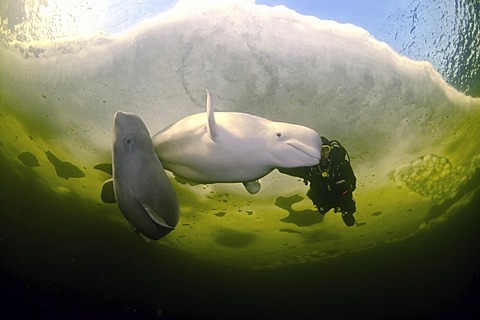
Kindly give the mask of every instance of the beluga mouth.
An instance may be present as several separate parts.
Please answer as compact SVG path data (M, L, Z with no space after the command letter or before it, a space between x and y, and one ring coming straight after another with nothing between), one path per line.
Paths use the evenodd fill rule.
M286 144L300 151L318 161L319 161L320 157L320 150L317 149L313 147L309 146L302 142L296 139L292 139L288 141L287 140Z

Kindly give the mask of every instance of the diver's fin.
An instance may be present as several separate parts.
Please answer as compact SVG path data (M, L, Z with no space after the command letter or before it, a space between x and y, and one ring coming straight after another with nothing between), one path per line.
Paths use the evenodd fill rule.
M211 140L216 140L214 139L218 136L217 127L214 115L214 105L213 100L210 94L208 89L206 90L207 94L207 105L206 109L207 117L207 133Z
M174 230L175 228L171 226L158 214L149 205L141 201L139 201L142 206L152 220L158 225L171 230Z
M114 192L113 179L107 179L102 185L101 196L101 200L105 203L115 203L116 201L115 193Z
M261 184L257 181L259 180L257 180L253 181L243 182L243 184L247 191L251 194L255 194L260 190L261 186Z

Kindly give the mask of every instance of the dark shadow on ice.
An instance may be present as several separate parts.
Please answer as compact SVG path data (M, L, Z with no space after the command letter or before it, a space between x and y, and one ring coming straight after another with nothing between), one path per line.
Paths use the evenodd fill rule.
M175 182L176 180L179 184L186 185L195 186L199 184L185 179L179 176L175 175L174 176Z
M52 152L48 151L45 152L45 153L48 159L55 168L56 173L60 177L68 180L70 178L81 178L85 177L85 174L76 166L69 162L63 161L62 161L55 156Z
M248 246L256 241L256 236L252 234L237 231L228 229L223 229L218 232L215 238L215 242L219 245L226 247L235 248L242 248Z
M428 222L440 216L444 213L450 208L465 195L474 190L480 186L480 170L477 170L471 179L464 185L460 188L458 192L454 197L449 199L445 201L441 204L435 205L430 208L428 215L425 222Z
M298 195L294 195L289 197L283 197L281 196L276 199L275 204L278 207L288 211L289 215L279 221L286 223L291 223L295 224L300 227L310 226L319 223L323 222L323 215L319 214L317 210L307 210L297 211L293 210L292 206L296 203L301 201L305 199Z
M30 152L26 151L27 152L20 153L17 157L25 166L30 167L37 167L41 165L35 155Z
M112 163L102 163L94 166L93 168L104 172L110 175L112 175L113 170L112 169Z

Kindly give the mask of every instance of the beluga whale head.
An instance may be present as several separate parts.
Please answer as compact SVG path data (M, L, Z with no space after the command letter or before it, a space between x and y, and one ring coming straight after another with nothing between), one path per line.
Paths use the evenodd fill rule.
M276 122L271 122L267 127L265 134L265 147L270 161L275 167L290 168L317 165L320 159L320 151L322 143L320 137L317 132L310 128L305 126L288 123Z
M125 161L128 157L133 158L137 155L135 151L138 149L143 150L147 149L151 143L149 134L142 120L136 115L132 113L120 111L117 111L114 115L114 124L113 147L116 152L112 155L119 155L120 151Z

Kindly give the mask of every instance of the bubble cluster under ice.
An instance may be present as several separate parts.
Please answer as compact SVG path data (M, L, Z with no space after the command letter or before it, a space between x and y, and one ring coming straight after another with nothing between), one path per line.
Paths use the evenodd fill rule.
M400 180L405 183L408 188L421 195L432 199L437 202L441 202L447 199L453 198L457 193L460 187L466 183L473 173L473 165L469 167L465 166L454 166L448 158L432 154L420 157L397 171L394 181Z

